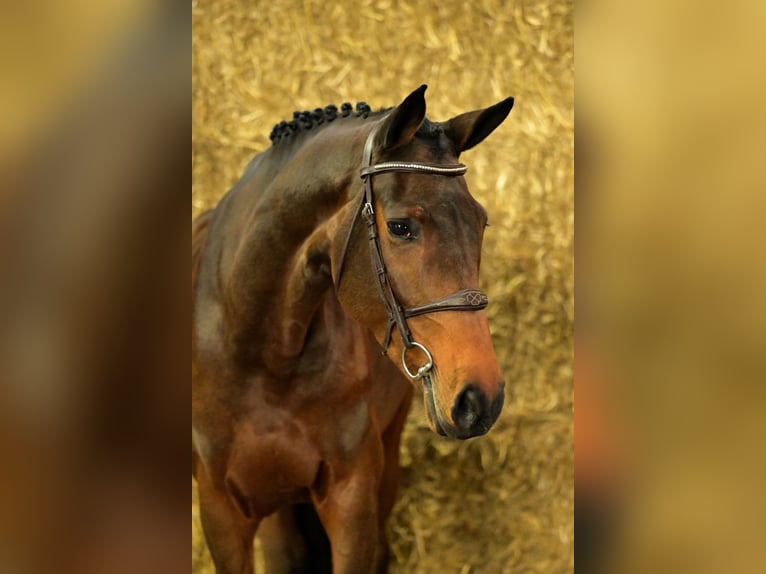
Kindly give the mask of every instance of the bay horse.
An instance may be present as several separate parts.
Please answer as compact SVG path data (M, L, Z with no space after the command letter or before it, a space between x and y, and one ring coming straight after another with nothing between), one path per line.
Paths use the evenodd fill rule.
M425 84L393 108L374 112L364 103L295 113L294 120L277 125L271 134L272 146L252 159L243 176L214 208L192 224L192 457L204 534L218 574L253 573L253 538L258 530L269 574L308 572L359 574L386 572L388 553L384 528L396 497L400 437L414 391L422 393L429 426L440 435L464 440L487 432L501 412L505 384L494 354L486 313L487 296L477 289L481 246L488 215L468 191L458 156L487 137L510 114L513 98L439 123L426 119Z

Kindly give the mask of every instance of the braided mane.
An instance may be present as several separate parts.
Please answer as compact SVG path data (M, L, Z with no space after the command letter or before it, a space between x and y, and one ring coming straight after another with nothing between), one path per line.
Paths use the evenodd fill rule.
M358 117L366 118L372 113L376 114L385 112L392 108L383 109L374 113L366 102L357 102L355 110L350 102L346 102L341 105L340 112L336 105L328 105L323 108L317 108L312 111L294 111L292 121L282 121L274 126L269 137L274 145L298 132L310 130L314 127L331 122L339 118Z

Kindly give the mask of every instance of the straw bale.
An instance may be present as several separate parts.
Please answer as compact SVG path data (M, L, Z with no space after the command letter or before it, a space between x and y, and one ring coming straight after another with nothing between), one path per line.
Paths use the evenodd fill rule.
M296 110L363 99L374 108L394 105L419 84L427 82L428 117L438 121L515 95L516 104L507 121L484 143L463 155L470 189L491 215L482 260L482 285L490 295L489 313L497 355L507 380L508 399L502 416L488 436L464 442L441 439L427 428L422 407L416 400L402 440L402 487L389 527L393 558L390 573L445 574L559 573L573 571L573 154L573 5L569 2L482 0L471 2L368 0L325 2L321 0L253 2L242 0L192 1L192 215L214 204L239 177L250 157L269 146L270 127ZM192 500L193 573L214 572L201 536L196 499Z

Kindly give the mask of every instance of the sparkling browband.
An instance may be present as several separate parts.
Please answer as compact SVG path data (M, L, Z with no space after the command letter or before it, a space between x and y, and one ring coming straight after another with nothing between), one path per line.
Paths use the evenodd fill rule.
M364 167L359 171L362 177L373 175L385 172L419 172L431 174L440 174L453 176L466 174L467 168L464 164L452 164L440 165L406 162L382 162L382 163Z

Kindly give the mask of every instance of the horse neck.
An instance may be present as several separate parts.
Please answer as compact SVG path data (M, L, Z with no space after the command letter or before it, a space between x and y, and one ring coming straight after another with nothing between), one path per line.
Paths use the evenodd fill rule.
M245 355L245 360L261 364L274 371L284 374L291 370L307 344L307 336L326 295L333 296L330 254L352 207L350 199L355 190L357 159L349 160L351 150L342 151L349 143L325 141L318 137L316 142L301 148L287 160L272 181L256 186L260 189L265 185L239 244L228 282L229 306L236 347Z

